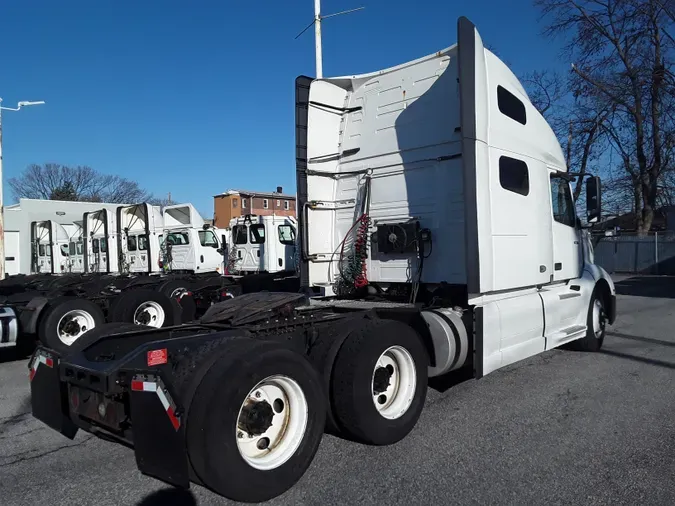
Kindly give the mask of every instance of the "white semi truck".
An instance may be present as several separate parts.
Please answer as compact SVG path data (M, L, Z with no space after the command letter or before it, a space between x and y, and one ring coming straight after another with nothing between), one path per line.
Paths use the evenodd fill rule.
M268 216L247 215L235 218L230 221L228 246L228 272L235 274L241 274L265 272L290 271L296 270L296 248L297 220L290 216Z
M615 289L609 274L592 262L581 221L576 214L565 159L553 131L533 106L516 76L487 48L470 20L459 18L457 44L422 58L370 74L322 79L296 79L296 138L301 282L307 287L321 287L326 296L265 292L242 295L211 306L199 322L170 329L141 329L131 332L103 328L65 355L41 346L30 361L33 415L70 439L81 429L134 448L139 471L181 488L196 482L230 499L251 502L265 501L291 488L311 464L326 426L364 444L385 445L400 441L413 429L425 404L428 378L466 367L478 379L506 365L563 345L596 352L603 344L606 324L615 321ZM592 176L586 182L587 221L600 217L600 183Z
M169 270L184 270L194 272L218 272L223 273L224 254L223 249L223 237L227 237L227 231L207 226L204 220L192 204L181 204L164 207L163 251L162 266Z

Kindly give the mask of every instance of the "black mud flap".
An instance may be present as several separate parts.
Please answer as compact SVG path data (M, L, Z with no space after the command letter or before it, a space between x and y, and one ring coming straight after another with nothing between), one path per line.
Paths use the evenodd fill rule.
M60 380L59 369L60 356L52 351L38 347L29 361L29 372L31 395L31 406L33 416L58 432L70 439L74 439L78 429L69 417L69 410L67 385Z
M133 427L133 441L138 469L143 473L177 487L189 488L188 462L186 453L184 416L180 413L172 396L160 378L154 375L146 374L134 376L130 396L130 410Z

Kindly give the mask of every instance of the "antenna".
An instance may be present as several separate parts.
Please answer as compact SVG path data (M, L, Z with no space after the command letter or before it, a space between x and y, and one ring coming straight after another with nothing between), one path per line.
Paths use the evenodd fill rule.
M314 20L295 37L296 40L305 32L314 25L315 29L315 36L316 78L323 78L322 61L322 51L321 28L321 21L328 18L351 13L365 9L365 7L360 7L339 12L331 14L325 16L321 16L320 0L314 0L315 10Z

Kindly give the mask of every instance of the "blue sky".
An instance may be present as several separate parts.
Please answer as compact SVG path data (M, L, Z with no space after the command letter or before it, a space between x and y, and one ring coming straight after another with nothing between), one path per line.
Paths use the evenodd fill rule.
M272 192L280 184L286 192L295 192L294 80L299 74L314 75L314 44L311 30L295 41L293 37L313 19L313 0L243 2L220 0L3 0L0 12L0 95L8 107L20 100L45 100L47 105L3 114L4 179L17 175L27 164L50 162L90 166L102 172L131 177L158 196L171 192L173 201L192 202L207 218L213 214L212 196L233 187ZM329 76L368 72L405 62L454 44L457 18L464 14L476 24L485 42L496 49L518 74L542 68L561 68L557 47L539 36L541 27L531 0L418 0L414 3L400 0L322 0L324 14L365 5L365 11L324 21L324 75Z

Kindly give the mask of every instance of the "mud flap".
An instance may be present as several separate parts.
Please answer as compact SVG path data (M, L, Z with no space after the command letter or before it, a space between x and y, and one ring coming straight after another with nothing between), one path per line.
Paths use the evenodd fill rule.
M130 396L130 411L133 424L133 441L138 469L143 473L177 487L189 488L188 463L186 449L184 420L167 388L158 376L150 375L138 375L133 378Z
M59 356L55 353L38 347L29 361L29 372L31 395L31 406L33 416L69 439L74 439L78 429L69 417L69 411L67 385L60 381L59 370Z

